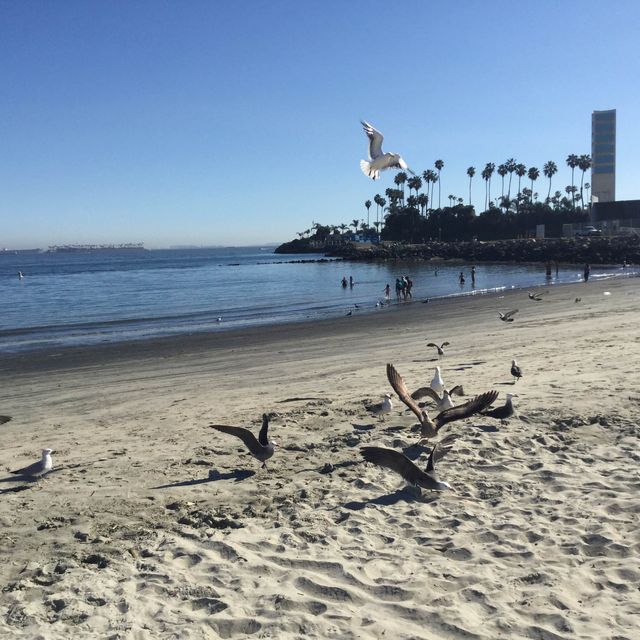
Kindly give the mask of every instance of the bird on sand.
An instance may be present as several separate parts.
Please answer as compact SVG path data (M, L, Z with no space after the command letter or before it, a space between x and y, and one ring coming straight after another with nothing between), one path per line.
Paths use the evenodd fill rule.
M0 415L0 424L3 424L12 420L12 416Z
M427 343L427 347L434 347L437 351L438 357L442 357L444 354L444 347L448 345L449 347L450 343L446 341L440 345L430 342L431 343Z
M11 472L12 474L34 479L43 477L52 470L53 464L51 455L54 450L46 448L42 450L42 456L40 460L32 464L17 470Z
M426 397L435 402L438 411L443 411L451 408L455 406L455 404L451 398L452 392L444 389L441 396L439 395L429 387L423 387L411 393L411 396L415 401ZM457 395L462 395L462 387L458 385L452 390Z
M421 428L421 438L426 439L436 437L441 427L450 422L467 418L481 411L491 405L498 396L498 392L494 390L479 395L467 402L440 412L433 420L429 416L410 395L405 382L393 365L388 363L386 368L389 382L400 399L418 418Z
M390 413L393 409L393 405L391 399L392 398L391 394L387 393L384 398L382 402L366 406L367 411L376 417L383 419L385 415Z
M494 418L504 421L513 416L515 412L512 401L513 394L507 392L505 404L498 407L485 410L480 412L484 416Z
M517 364L516 360L514 358L512 361L510 372L511 374L514 378L514 384L516 383L519 378L521 378L523 374L521 369Z
M434 376L430 384L430 388L438 394L442 394L445 388L444 382L441 375L440 367L438 365L435 369Z
M257 439L252 432L245 428L241 427L222 425L208 425L219 431L233 435L241 439L253 456L263 463L261 468L267 468L266 461L273 456L276 444L274 440L268 440L268 435L269 419L267 414L263 414L262 421L262 426Z
M430 490L439 491L452 488L449 484L440 480L435 469L435 461L445 455L449 448L441 446L436 444L431 451L424 471L402 453L391 449L380 447L363 447L360 451L365 460L377 465L388 468L402 476L409 484Z
M364 174L374 180L379 179L380 175L380 171L392 168L399 168L407 171L413 175L416 175L408 166L400 154L394 153L384 153L382 149L383 135L370 124L365 121L360 121L369 140L369 161L361 160L360 166Z
M503 314L504 313L499 312L499 317L502 321L509 322L513 322L514 320L513 316L518 312L518 309L515 309L508 312Z
M547 291L543 292L535 292L537 293L528 292L528 298L534 301L542 301L542 300L541 296L548 292L545 292Z
M581 297L576 297L575 299L575 303L577 303L581 302Z

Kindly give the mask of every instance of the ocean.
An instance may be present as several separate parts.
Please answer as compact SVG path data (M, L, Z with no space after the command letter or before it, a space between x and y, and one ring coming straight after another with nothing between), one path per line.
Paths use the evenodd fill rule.
M542 264L476 264L476 287L471 287L470 264L439 263L437 276L434 263L356 263L322 259L323 255L276 255L270 247L223 248L82 253L32 253L0 252L0 353L117 342L209 331L219 331L268 324L311 320L363 313L384 313L389 307L376 308L376 302L384 299L384 287L388 283L392 288L391 306L396 305L394 288L396 276L407 275L414 281L413 301L461 295L474 295L511 288L529 288L581 280L581 266L561 266L558 276L548 281ZM630 269L592 267L591 278L596 279L631 273ZM343 288L340 280L354 278L354 287ZM466 283L460 287L458 277L463 270Z

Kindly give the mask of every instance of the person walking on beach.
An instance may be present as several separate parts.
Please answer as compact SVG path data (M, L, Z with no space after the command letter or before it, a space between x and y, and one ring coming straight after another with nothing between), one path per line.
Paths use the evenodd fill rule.
M589 278L590 272L590 266L587 262L584 267L584 274L583 272L584 277L584 281L587 282Z
M402 279L400 278L396 278L396 291L397 301L399 302L404 290L404 283Z
M475 266L472 266L471 271L471 275L472 287L475 287L475 278L476 270Z
M405 299L410 298L412 298L412 294L411 292L413 284L413 281L407 276L405 276L405 284L406 282L405 291Z
M387 300L390 299L390 295L391 291L390 285L387 283L385 288L384 289L385 297Z
M460 286L464 286L465 282L465 280L463 272L461 271L459 275L459 280Z

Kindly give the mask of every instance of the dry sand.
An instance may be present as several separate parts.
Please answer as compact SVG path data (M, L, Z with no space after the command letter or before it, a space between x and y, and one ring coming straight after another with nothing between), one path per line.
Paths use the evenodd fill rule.
M417 301L398 310L304 325L6 358L0 364L0 412L14 419L1 427L0 476L0 638L378 638L489 639L502 638L635 640L640 630L639 358L640 282L635 279L553 287L541 303L527 300L526 292L426 304ZM358 447L372 443L400 450L416 444L415 421L398 402L384 423L370 418L363 407L389 390L384 363L394 362L411 387L429 383L436 362L427 340L452 342L441 364L444 380L474 394L490 389L516 392L517 416L504 425L482 417L446 426L441 434L456 437L453 449L438 465L439 473L456 491L418 494L390 471L361 462ZM265 472L234 438L207 428L213 422L259 427L262 412L274 412L270 434L280 445ZM43 480L27 484L4 472L34 462L43 446L53 448L56 470ZM512 325L498 321L497 310L521 309ZM510 359L517 358L525 377L512 387ZM429 449L408 449L424 465Z

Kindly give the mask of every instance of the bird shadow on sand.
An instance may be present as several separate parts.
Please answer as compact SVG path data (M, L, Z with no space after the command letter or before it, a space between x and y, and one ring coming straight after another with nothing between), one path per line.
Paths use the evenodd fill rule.
M364 424L360 424L352 423L352 426L354 430L363 431L369 431L375 428L375 424L374 423Z
M344 508L352 510L362 510L368 505L392 506L400 502L411 502L430 503L436 501L438 498L437 494L422 494L411 488L405 487L392 493L361 501L350 501L344 504Z
M252 470L243 469L222 473L220 473L215 470L210 471L208 476L205 478L193 479L182 481L151 487L150 489L159 489L183 487L216 482L222 480L233 480L236 482L243 481L253 476L257 473Z
M499 431L499 427L497 425L489 424L474 424L473 427L480 430L481 431L487 433L494 433Z
M495 386L513 386L517 383L513 381L509 381L507 382L501 382L495 383Z

